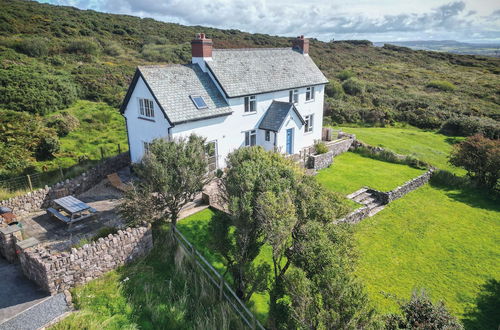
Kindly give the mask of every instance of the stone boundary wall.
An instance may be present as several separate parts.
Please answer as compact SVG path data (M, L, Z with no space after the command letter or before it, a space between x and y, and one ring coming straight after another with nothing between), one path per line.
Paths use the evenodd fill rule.
M16 225L4 227L0 227L0 255L2 256L10 262L13 263L17 261L16 248L16 242L22 240L22 235L21 228Z
M146 254L153 248L151 225L123 230L119 230L117 234L111 234L104 238L99 239L78 249L73 248L70 252L64 252L54 255L44 248L38 248L35 239L28 239L35 241L24 244L28 240L19 242L17 246L20 263L24 274L31 280L38 284L42 289L51 294L55 294L97 278L105 273Z
M55 198L55 190L66 188L70 195L77 195L89 189L105 178L108 175L130 164L130 154L126 152L106 160L78 176L70 180L70 179L58 183L51 187L47 187L30 192L24 195L19 196L6 200L0 201L0 205L11 208L16 215L21 216L48 207L49 202Z
M349 214L345 217L341 219L335 221L336 224L340 223L344 223L355 224L359 222L365 218L369 216L370 208L367 206L362 206Z
M332 151L334 157L348 151L351 147L355 140L355 138L349 136L349 137L344 136L342 132L339 133L339 138L342 138L342 140L338 141L327 142L326 145L330 151Z
M408 181L402 185L386 193L387 195L387 203L391 202L402 197L408 193L416 189L429 182L435 169L432 168L423 174L415 178Z
M313 169L317 171L328 167L333 163L333 153L334 152L330 151L328 152L323 154L315 155L310 155L308 159L308 168Z

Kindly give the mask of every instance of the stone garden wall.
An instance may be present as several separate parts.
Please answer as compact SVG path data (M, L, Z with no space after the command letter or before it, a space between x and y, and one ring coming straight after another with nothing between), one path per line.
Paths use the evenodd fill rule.
M48 207L48 203L55 198L55 192L60 189L67 189L69 195L77 195L89 189L94 186L102 180L108 175L130 164L130 157L128 152L127 152L108 159L104 161L73 179L58 183L51 187L46 187L29 193L24 195L15 197L4 201L0 201L0 205L13 209L13 213L18 216L22 216L35 211Z
M342 138L342 140L338 141L327 142L326 145L328 148L332 153L333 157L337 156L343 153L348 151L355 140L355 138L350 137L346 137L341 134L343 132L339 133L339 138L343 137Z
M355 224L359 222L365 218L369 216L370 210L371 209L367 206L363 206L363 207L357 209L349 214L345 217L341 219L335 221L335 223L344 223Z
M41 288L51 294L55 294L97 278L105 273L146 254L152 249L153 245L151 226L144 226L135 228L128 228L124 231L119 230L117 234L101 238L78 249L73 248L70 252L65 252L54 255L44 248L37 247L37 241L33 238L17 243L17 250L22 270L27 277L38 284Z
M386 193L387 197L386 198L386 202L389 203L393 201L402 197L408 193L414 190L427 183L430 179L435 170L436 169L432 168L423 174L415 178L408 181L402 185Z
M328 167L333 163L333 153L334 152L330 151L328 152L323 154L315 155L310 155L308 159L308 168L313 169L317 171Z

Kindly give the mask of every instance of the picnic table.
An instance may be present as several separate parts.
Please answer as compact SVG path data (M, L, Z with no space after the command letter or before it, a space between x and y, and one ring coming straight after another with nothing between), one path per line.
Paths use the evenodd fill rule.
M47 212L54 217L68 224L79 221L94 215L97 211L85 203L72 196L68 196L60 198L54 200L55 208L48 208Z

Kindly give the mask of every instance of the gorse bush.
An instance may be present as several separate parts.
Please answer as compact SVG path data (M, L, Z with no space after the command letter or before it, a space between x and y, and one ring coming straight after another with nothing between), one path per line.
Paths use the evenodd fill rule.
M355 77L355 73L349 70L343 70L336 75L336 76L339 80L344 81L350 78Z
M500 139L500 123L496 120L485 117L467 116L460 116L458 117L453 117L444 122L441 127L440 132L444 134L456 136L470 136L479 133L489 138L494 139Z
M456 88L456 86L452 83L448 81L440 80L432 80L434 81L430 81L426 86L426 87L433 88L443 91L454 91Z
M79 125L79 119L67 112L62 112L59 114L57 114L48 118L46 125L48 127L54 128L56 130L59 137L67 136L72 130L76 129Z
M47 56L49 53L49 43L50 41L44 38L25 38L15 42L14 48L18 51L32 57L38 57Z
M66 50L68 53L72 53L80 55L97 55L99 49L99 45L94 41L90 39L80 39L72 41L67 45Z
M350 95L355 96L360 95L364 93L365 87L363 83L359 80L355 78L349 78L342 83L342 86L345 92L346 93Z
M331 80L325 87L325 94L329 97L336 99L340 99L344 95L344 91L342 85L338 82L334 80Z

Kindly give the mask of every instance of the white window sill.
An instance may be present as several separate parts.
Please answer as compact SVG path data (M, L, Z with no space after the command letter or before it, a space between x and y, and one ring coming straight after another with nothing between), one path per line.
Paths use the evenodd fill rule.
M254 112L244 112L243 115L244 116L252 115L257 114L257 111L252 111Z
M136 118L143 120L149 121L151 122L155 122L154 116L153 118L149 117L139 116Z
M312 131L308 131L310 132L304 132L304 135L310 135L314 132Z
M311 100L306 100L305 103L311 103L315 101L315 99L309 99Z

